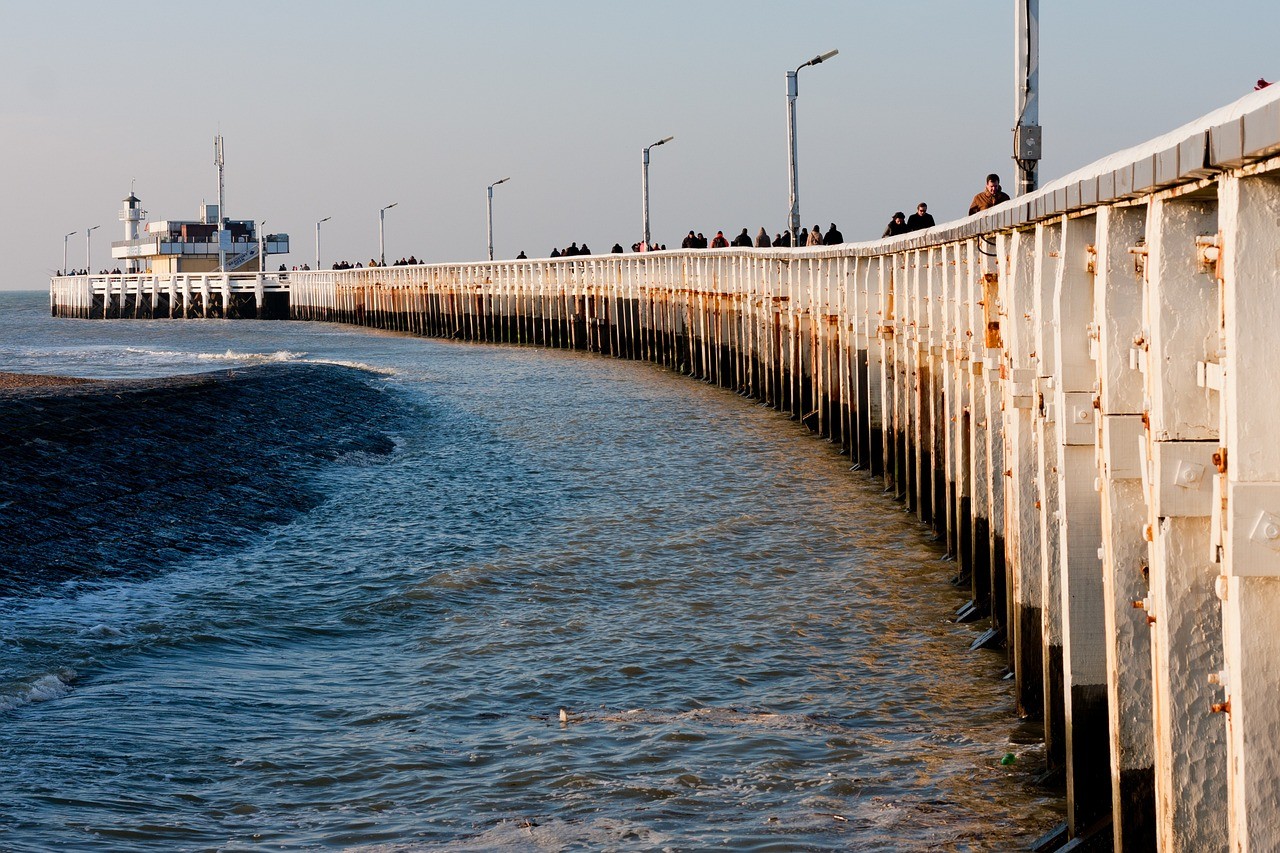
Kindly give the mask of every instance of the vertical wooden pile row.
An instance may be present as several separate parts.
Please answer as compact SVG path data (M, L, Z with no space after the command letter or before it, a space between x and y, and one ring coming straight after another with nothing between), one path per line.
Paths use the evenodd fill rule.
M660 364L760 399L836 442L944 543L970 596L957 621L991 620L973 646L1003 650L1014 677L1018 713L1043 722L1050 766L1066 778L1069 838L1109 838L1122 850L1259 850L1280 848L1280 646L1280 413L1267 377L1280 360L1280 184L1256 166L1254 171L950 242L804 251L715 251L295 274L291 284L293 317L363 324L421 335L579 349Z
M265 274L255 274L250 282L242 275L234 285L230 275L215 273L199 274L181 273L169 275L145 274L124 274L56 277L51 280L51 312L53 316L86 319L224 318L231 319L279 319L288 315L288 295L277 288L267 293Z

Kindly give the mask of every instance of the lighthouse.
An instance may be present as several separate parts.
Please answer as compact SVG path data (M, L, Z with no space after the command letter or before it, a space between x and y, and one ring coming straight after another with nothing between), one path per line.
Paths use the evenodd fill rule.
M140 201L132 191L123 201L123 205L118 217L124 224L125 242L136 241L139 237L140 222L145 218L146 212L142 210ZM126 262L125 272L134 273L139 272L139 261L135 258L128 258Z

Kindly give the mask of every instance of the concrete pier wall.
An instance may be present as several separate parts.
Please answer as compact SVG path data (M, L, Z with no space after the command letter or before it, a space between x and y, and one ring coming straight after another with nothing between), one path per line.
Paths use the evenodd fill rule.
M1265 851L1280 849L1280 629L1280 407L1269 378L1280 359L1280 91L1273 86L1139 147L1118 153L1023 197L968 219L889 240L796 250L729 249L291 273L287 283L290 316L463 340L568 348L652 362L759 399L840 445L854 463L939 536L972 598L956 619L990 621L976 645L1006 654L1016 683L1017 713L1044 722L1051 767L1065 778L1072 849ZM192 316L231 308L230 288L208 280L112 286L55 278L53 313L69 316ZM259 279L255 307L261 317L267 285Z

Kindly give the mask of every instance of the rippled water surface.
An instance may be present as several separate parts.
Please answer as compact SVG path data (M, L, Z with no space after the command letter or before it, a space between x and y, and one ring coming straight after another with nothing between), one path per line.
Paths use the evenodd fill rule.
M47 320L45 295L0 294L0 369L110 377L177 374L264 361L327 361L359 366L397 408L389 453L347 453L307 474L319 504L214 552L176 556L157 573L71 580L43 593L0 600L0 849L139 849L718 849L1006 850L1026 843L1060 818L1058 801L1030 785L1039 749L1010 745L1012 697L997 655L966 651L974 630L946 621L961 601L936 544L831 446L750 400L647 365L569 353L445 343L310 323Z

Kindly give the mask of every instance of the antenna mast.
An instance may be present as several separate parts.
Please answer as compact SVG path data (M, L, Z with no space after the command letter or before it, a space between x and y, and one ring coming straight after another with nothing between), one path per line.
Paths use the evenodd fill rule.
M226 220L224 213L224 171L223 138L220 134L215 137L215 157L214 164L217 168L218 176L218 218L217 227L219 249L218 254L218 272L225 272L227 241L225 237L224 224Z

